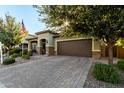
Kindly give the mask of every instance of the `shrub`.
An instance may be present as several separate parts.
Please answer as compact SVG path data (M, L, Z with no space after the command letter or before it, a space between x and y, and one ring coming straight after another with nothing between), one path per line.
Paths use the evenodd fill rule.
M14 53L13 49L9 51L9 55L12 55Z
M117 67L122 70L124 70L124 60L119 60L117 63Z
M106 82L110 82L111 83L116 84L120 82L120 77L117 71L112 65L102 64L95 64L93 71L93 75L96 79L101 80Z
M32 51L28 51L28 55L31 56L32 56Z
M25 55L25 54L21 57L25 59L30 59L30 56L29 55Z
M19 54L15 53L10 56L13 58L15 58L19 56Z
M32 52L30 50L29 53L27 49L24 49L23 51L23 55L27 55L32 56ZM20 51L19 54L19 56L22 56L22 51Z
M9 54L10 52L10 56L11 55L15 53L18 53L23 50L19 48L12 48L14 49L10 50Z
M13 58L7 58L9 59L5 59L3 62L4 65L8 65L14 63L15 63L15 59Z
M23 54L27 55L28 54L28 50L26 49L24 49L23 52Z
M18 55L20 58L22 55L22 51L20 51Z

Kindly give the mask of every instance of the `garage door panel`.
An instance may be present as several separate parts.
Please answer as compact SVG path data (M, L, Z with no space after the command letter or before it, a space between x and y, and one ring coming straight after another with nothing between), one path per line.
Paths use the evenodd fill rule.
M91 52L92 48L92 40L90 39L83 40L85 39L81 40L77 40L67 41L58 42L58 46L57 44L58 48L57 47L58 52L58 55L63 55L72 56L76 56L91 57L92 55L92 50Z

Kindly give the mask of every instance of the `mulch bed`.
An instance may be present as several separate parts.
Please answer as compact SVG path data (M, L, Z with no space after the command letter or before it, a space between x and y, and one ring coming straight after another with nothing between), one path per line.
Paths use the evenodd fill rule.
M120 74L122 79L120 83L121 84L113 84L101 81L95 79L92 74L92 70L95 63L95 61L92 65L91 69L90 69L86 80L84 86L84 88L124 88L124 71L119 71L119 75Z

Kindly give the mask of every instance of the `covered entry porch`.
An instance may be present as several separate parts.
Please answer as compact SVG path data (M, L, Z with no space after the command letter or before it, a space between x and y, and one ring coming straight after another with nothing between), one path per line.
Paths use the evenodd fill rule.
M37 53L37 38L30 38L32 39L28 39L28 51L32 51L33 53Z
M28 51L32 51L35 50L36 52L37 53L41 55L46 55L51 56L49 55L54 55L54 38L53 37L57 34L55 33L54 33L48 30L49 31L43 31L35 33L37 35L35 36L37 37L28 39L28 43L29 47L28 46Z

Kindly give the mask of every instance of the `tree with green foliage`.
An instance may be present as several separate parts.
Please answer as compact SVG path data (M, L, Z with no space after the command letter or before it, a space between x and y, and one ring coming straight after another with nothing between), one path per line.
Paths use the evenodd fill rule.
M71 31L75 33L79 33L83 35L88 35L92 37L94 37L105 42L108 46L109 50L109 64L113 64L113 46L115 45L116 41L123 37L124 35L124 7L122 6L110 6L112 5L104 6L67 6L54 6L51 5L47 6L33 6L37 9L37 13L38 11L40 17L39 20L46 23L47 25L48 26L54 28L52 27L59 28L63 28L64 23L68 21L69 23L68 28L65 32L63 29L65 35L69 35L70 32L68 31Z
M89 23L90 27L92 27L91 33L92 31L91 35L98 38L99 39L103 40L108 46L109 58L109 63L112 64L113 64L113 47L118 40L123 37L124 37L124 7L122 6L112 6L108 5L110 6L91 6L90 9L91 12L90 13Z
M72 32L74 36L74 33L77 34L79 31L76 32L76 31L73 33L74 30L74 28L72 28L74 25L84 25L85 26L85 24L83 24L83 22L81 22L79 23L79 20L82 18L82 19L85 19L85 17L87 17L87 15L85 14L87 12L87 8L86 8L87 6L61 6L61 5L50 5L49 7L48 5L43 5L43 6L34 6L37 9L37 11L39 14L40 17L39 17L39 21L41 21L45 23L47 27L50 27L50 30L51 28L55 28L55 29L53 29L55 31L55 30L58 30L58 29L61 30L61 32L65 31L65 27L67 31L66 31L66 33L63 34L66 34L65 36L67 36L69 34L70 35L70 32ZM69 25L68 26L64 23L69 22ZM86 31L84 30L84 33L86 33ZM79 27L78 30L80 30ZM69 33L68 33L68 30L69 30ZM68 34L66 34L67 32ZM83 30L82 30L83 31Z
M8 56L9 54L10 49L13 49L11 48L21 43L22 39L22 37L20 35L20 24L16 22L15 23L15 18L9 15L5 15L5 20L2 18L0 18L0 43L1 41L4 45L4 47L6 47L8 51Z

